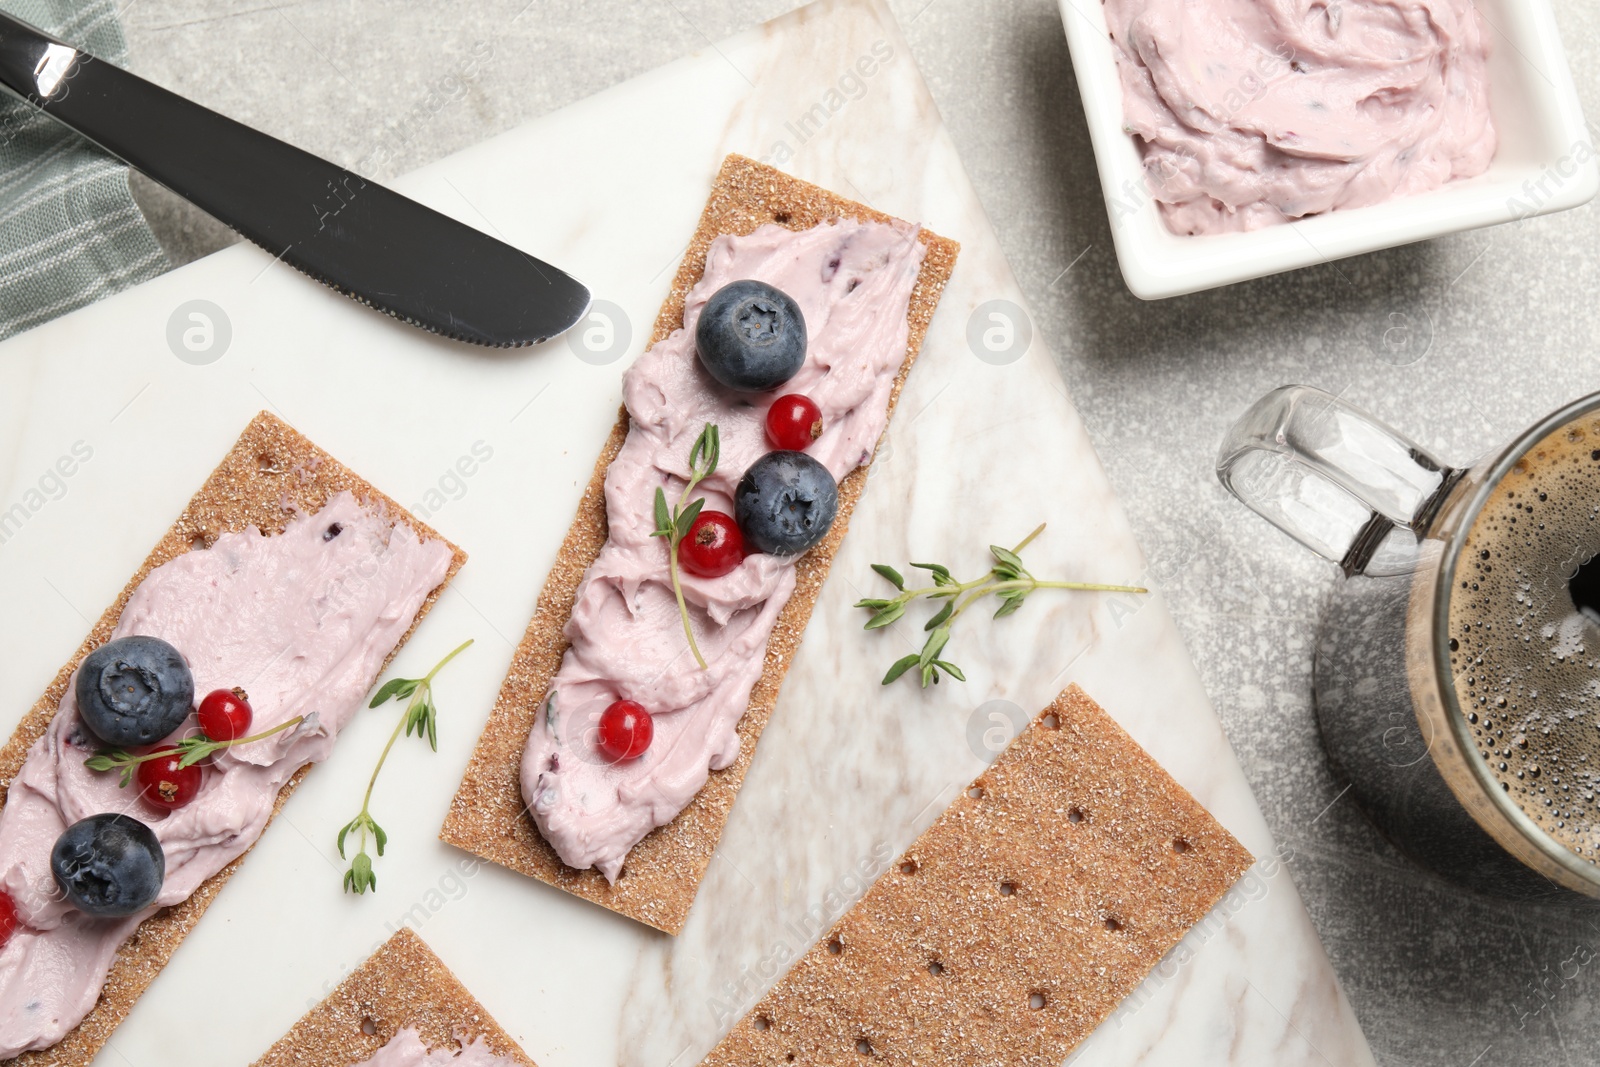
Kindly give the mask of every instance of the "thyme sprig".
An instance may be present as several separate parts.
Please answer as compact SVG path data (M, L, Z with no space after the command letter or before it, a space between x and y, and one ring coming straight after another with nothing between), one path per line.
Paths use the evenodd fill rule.
M309 719L314 719L314 715L296 717L268 730L253 735L230 740L214 740L202 733L180 739L172 747L139 755L132 754L122 749L104 749L86 760L84 766L93 771L121 770L119 787L125 788L130 784L139 764L179 756L179 768L191 766L226 748L258 741L298 726Z
M656 527L651 536L665 538L668 543L670 576L688 645L701 669L706 669L708 665L698 647L692 631L689 614L681 585L678 564L678 548L705 504L704 497L690 501L690 496L699 483L716 472L720 454L719 432L715 424L707 423L691 448L689 464L690 476L677 502L669 512L664 490L657 487L654 500L654 516Z
M871 569L895 586L899 595L889 599L865 598L854 605L873 612L864 628L870 630L886 627L903 617L909 604L921 597L945 602L923 627L929 634L921 651L904 656L891 666L880 684L888 685L916 667L923 688L939 682L942 673L964 682L966 677L956 665L942 657L954 623L971 605L992 594L1001 601L993 616L997 619L1016 612L1030 594L1040 589L1141 593L1149 590L1132 586L1038 580L1025 566L1019 554L1045 530L1043 522L1013 549L991 544L992 568L982 577L964 582L957 580L948 567L937 563L910 563L911 567L930 572L934 585L927 587L907 589L904 576L892 566L874 563Z
M369 834L380 858L385 852L388 836L370 813L370 802L376 782L390 752L403 730L407 737L415 731L418 737L426 740L433 751L437 751L437 709L433 699L432 682L443 667L474 642L471 638L449 653L424 676L416 679L395 678L384 684L371 699L368 707L375 708L391 699L410 698L379 757L368 783L360 812L338 832L337 847L342 859L346 857L346 838L353 832L359 834L359 849L343 879L344 891L363 895L369 888L375 891L377 882L367 847Z

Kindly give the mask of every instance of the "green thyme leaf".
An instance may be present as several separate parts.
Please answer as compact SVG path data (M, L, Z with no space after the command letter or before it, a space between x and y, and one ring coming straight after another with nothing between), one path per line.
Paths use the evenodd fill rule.
M882 564L872 564L872 570L892 583L898 589L904 592L905 586L904 579L900 572L888 565Z
M933 585L908 589L900 572L888 564L872 564L872 570L895 585L898 595L890 599L862 598L855 606L873 612L865 629L881 629L902 618L911 602L922 599L938 602L938 608L923 626L929 635L921 652L895 661L882 682L887 685L917 666L921 685L938 684L943 674L964 682L965 676L955 664L940 658L951 637L951 628L970 605L992 594L1000 601L993 617L998 619L1018 611L1029 594L1041 588L1083 591L1145 593L1138 587L1037 580L1028 570L1019 554L1045 530L1042 523L1012 550L995 544L988 547L994 564L982 576L965 582L956 579L946 565L928 562L910 562L909 567L930 573Z
M890 625L904 615L906 604L899 602L893 602L887 607L878 611L865 626L865 630L878 629Z
M673 521L666 502L664 491L659 486L655 492L654 505L654 516L656 528L652 536L670 537L673 531Z
M369 708L376 708L390 699L409 696L417 687L419 680L415 679L395 678L381 686L369 703Z
M365 851L357 854L352 863L350 870L346 872L344 882L345 890L360 895L371 889L375 890L377 882L370 858Z
M914 653L903 657L894 663L884 677L881 684L887 686L899 678L908 670L919 663L919 656Z
M678 547L703 507L705 498L690 499L698 483L715 472L720 458L720 437L716 424L707 422L692 447L689 458L690 475L675 507L668 512L664 492L658 487L654 506L657 529L654 534L668 540L668 570L687 644L701 670L709 668L695 640L688 607L682 590L678 562Z
M707 423L691 449L690 460L691 472L697 476L695 480L702 480L715 472L720 458L720 437L716 424Z
M370 805L373 790L390 751L403 730L407 737L414 733L427 740L432 750L437 751L437 708L433 698L432 682L442 668L474 642L470 639L450 652L420 679L394 679L382 686L372 703L373 707L395 696L406 696L410 698L379 757L371 776L358 814L338 831L336 846L341 857L345 858L349 835L357 833L359 846L343 881L345 891L362 895L370 889L375 891L377 883L367 845L370 834L378 856L383 857L388 841L388 835L371 814Z
M676 540L680 541L687 537L694 521L701 511L705 502L705 498L701 497L689 504L678 517L676 521Z
M996 561L1020 573L1026 573L1022 560L1015 552L997 545L990 545L990 551Z
M84 761L85 768L99 772L119 769L119 788L126 788L132 781L139 765L150 761L178 757L180 767L189 767L223 749L236 745L251 743L296 727L307 720L307 716L298 716L279 725L251 736L221 741L211 739L203 734L182 738L171 747L136 755L121 749L102 750Z

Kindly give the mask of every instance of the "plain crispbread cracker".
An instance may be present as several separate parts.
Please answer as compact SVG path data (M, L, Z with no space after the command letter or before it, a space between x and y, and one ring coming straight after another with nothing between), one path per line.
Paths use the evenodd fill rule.
M766 665L738 727L741 749L733 765L711 773L706 786L672 822L653 831L629 852L622 877L612 887L596 869L579 871L563 865L526 813L519 782L521 755L549 681L559 668L568 644L563 632L584 573L606 541L604 474L625 440L629 418L624 410L605 445L498 697L441 832L441 838L489 860L541 880L668 933L676 934L682 927L756 747L866 478L866 468L855 469L840 485L838 516L826 540L797 561L795 591L779 618L766 651ZM891 218L739 155L725 159L703 215L655 324L652 346L682 326L686 297L703 273L708 246L724 234L744 235L772 221L799 230L839 217L890 223ZM921 344L959 251L956 242L921 231L927 251L910 303L908 352L891 391L890 414Z
M278 418L262 411L250 424L116 599L96 623L85 641L20 723L0 753L0 790L9 790L33 743L44 733L57 710L71 676L84 656L107 640L131 594L154 568L196 547L209 546L220 533L240 531L252 525L267 534L281 532L290 517L285 502L305 511L317 511L334 495L347 489L360 501L409 526L423 540L445 540ZM82 1022L53 1047L2 1061L8 1067L78 1067L89 1062L170 958L224 884L244 860L246 852L203 883L189 899L146 920L118 952L99 1000ZM467 557L452 544L454 559L443 582L424 601L416 616L419 622ZM278 793L275 814L310 767L297 772ZM385 667L415 628L415 623L385 660Z
M1248 852L1076 685L1057 698L750 1012L709 1056L701 1067L786 1067L790 1064L935 1064L947 1067L1058 1067L1253 863Z
M458 1034L470 1040L482 1037L493 1053L530 1067L536 1067L516 1043L415 933L404 927L352 973L320 1004L311 1010L252 1067L351 1067L370 1058L402 1029L415 1028L429 1049L454 1048Z

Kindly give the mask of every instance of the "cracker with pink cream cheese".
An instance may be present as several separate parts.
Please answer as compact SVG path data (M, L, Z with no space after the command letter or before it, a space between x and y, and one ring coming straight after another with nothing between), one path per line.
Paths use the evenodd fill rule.
M121 1019L265 828L305 766L324 759L382 669L465 557L278 420L258 416L47 693L26 717L0 757L8 788L0 815L0 886L16 906L19 924L0 952L0 1058L17 1063L86 1063ZM121 789L117 772L92 772L84 763L102 747L81 725L72 684L81 657L109 640L130 635L160 637L181 651L194 678L196 698L214 689L248 687L256 734L304 716L302 724L262 740L221 750L202 766L199 793L188 805L167 811L141 798L137 784ZM54 883L49 854L65 827L102 811L129 815L153 829L166 865L157 900L139 912L119 918L93 918L71 907Z
M744 236L724 235L712 243L702 278L688 295L682 328L646 352L627 372L622 390L632 425L605 478L609 539L583 579L566 630L569 649L527 742L521 772L522 791L540 831L567 865L597 868L614 883L630 850L650 831L671 821L703 787L710 772L729 766L739 752L736 727L763 668L769 635L794 588L796 557L752 552L731 574L713 578L681 576L697 642L709 665L703 670L689 652L669 576L667 547L653 533L652 501L658 486L674 501L688 478L690 449L706 423L719 427L722 457L715 473L697 487L707 509L734 514L733 492L745 470L772 447L765 438L766 394L735 393L720 386L701 368L695 354L695 326L709 296L736 279L760 279L793 297L804 315L809 341L804 365L778 392L808 396L821 409L823 432L806 451L838 480L869 461L888 420L889 394L908 345L907 306L926 252L913 226L838 219L797 232L772 223ZM637 700L653 715L655 735L649 750L634 760L611 762L596 749L595 730L601 712L616 700Z

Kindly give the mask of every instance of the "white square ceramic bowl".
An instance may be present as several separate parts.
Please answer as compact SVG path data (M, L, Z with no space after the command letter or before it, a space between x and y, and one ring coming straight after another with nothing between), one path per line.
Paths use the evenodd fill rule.
M1123 95L1101 0L1059 0L1105 196L1119 262L1128 288L1140 298L1158 300L1447 234L1573 208L1589 202L1600 188L1600 169L1548 0L1475 0L1491 29L1490 98L1501 143L1489 171L1473 179L1453 182L1432 192L1245 233L1182 237L1167 230L1149 190L1134 137L1123 130Z

